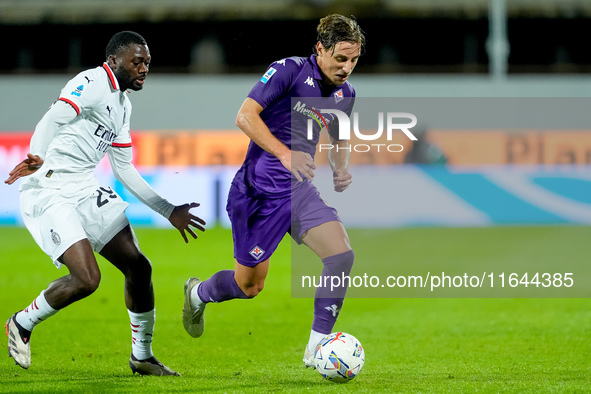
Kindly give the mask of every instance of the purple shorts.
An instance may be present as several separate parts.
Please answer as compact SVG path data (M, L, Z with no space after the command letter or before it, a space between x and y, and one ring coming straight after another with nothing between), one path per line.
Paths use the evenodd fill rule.
M233 184L230 189L226 209L231 220L234 245L234 257L242 265L252 267L270 258L286 233L290 233L292 237L298 244L302 243L301 237L307 231L324 223L335 221L340 221L337 211L326 204L313 184L306 180L293 185L290 197L271 199L249 197L243 193Z

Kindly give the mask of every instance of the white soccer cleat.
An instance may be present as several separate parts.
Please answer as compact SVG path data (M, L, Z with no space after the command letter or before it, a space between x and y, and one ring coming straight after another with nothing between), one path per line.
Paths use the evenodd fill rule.
M308 368L316 369L315 359L314 355L315 356L314 352L309 351L307 346L306 345L303 360L305 367Z
M16 314L9 318L5 325L6 330L6 334L8 338L8 347L9 357L13 357L15 364L25 369L29 368L31 364L30 339L30 332L21 327L15 320Z
M160 362L154 357L144 360L139 360L131 353L129 364L133 374L137 373L141 375L169 376L182 376L177 372L172 370Z
M191 302L191 293L194 287L201 283L201 280L195 277L192 277L185 282L184 289L185 296L183 312L183 324L185 329L190 336L197 338L203 334L204 328L204 320L203 316L206 303L202 303L198 308L194 307Z

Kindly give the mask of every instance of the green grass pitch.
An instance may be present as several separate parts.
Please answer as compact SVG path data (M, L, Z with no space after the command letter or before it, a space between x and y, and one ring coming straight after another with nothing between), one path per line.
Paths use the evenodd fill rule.
M0 364L0 392L112 393L215 392L222 393L321 392L325 393L471 392L591 392L591 303L590 299L504 298L349 298L335 328L356 335L366 350L366 364L358 378L344 385L325 382L315 371L305 369L301 360L312 320L312 299L291 298L290 261L291 242L286 238L272 261L265 289L255 300L238 300L207 306L205 335L198 339L189 338L182 326L183 282L192 275L207 278L218 270L233 268L231 236L229 230L211 229L187 246L176 230L135 229L142 248L153 264L157 317L153 349L158 359L181 373L182 377L142 377L132 374L128 366L130 339L129 321L123 300L123 276L101 258L102 281L98 290L87 299L77 302L37 327L32 337L32 367L24 371L5 356ZM496 259L545 259L559 264L566 259L588 261L591 229L586 227L375 230L396 247L392 262L440 258L450 263ZM68 273L65 267L57 271L23 228L0 228L0 317L5 320L14 312L27 306L51 280ZM364 250L371 250L370 240L357 250L356 268L363 265ZM350 230L352 245L368 231ZM0 345L6 351L6 337L2 334Z

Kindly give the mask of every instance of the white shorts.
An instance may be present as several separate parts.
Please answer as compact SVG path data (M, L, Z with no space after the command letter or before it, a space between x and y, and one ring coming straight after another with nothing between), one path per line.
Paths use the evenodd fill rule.
M22 189L20 198L21 210L24 223L36 242L46 254L50 256L58 269L62 265L58 260L69 247L83 239L88 239L94 251L98 252L119 232L129 224L125 211L128 206L110 187L101 187L96 183L91 183L82 187L78 185L67 186L61 189L54 189L33 187Z

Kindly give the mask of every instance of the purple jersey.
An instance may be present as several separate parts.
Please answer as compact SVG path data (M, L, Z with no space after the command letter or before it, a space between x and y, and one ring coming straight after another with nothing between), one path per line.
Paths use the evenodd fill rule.
M307 152L314 158L318 141L320 128L316 127L313 137L309 142L306 137L307 116L292 108L292 98L314 98L335 97L333 108L343 111L349 115L352 110L353 97L355 97L355 90L349 82L339 86L324 84L320 70L316 62L316 55L308 57L293 57L274 62L247 96L263 106L260 116L275 137L291 149ZM244 163L235 176L233 183L244 194L254 197L277 198L288 197L291 192L292 175L276 157L267 152L251 141ZM295 123L292 117L293 112L299 113Z

